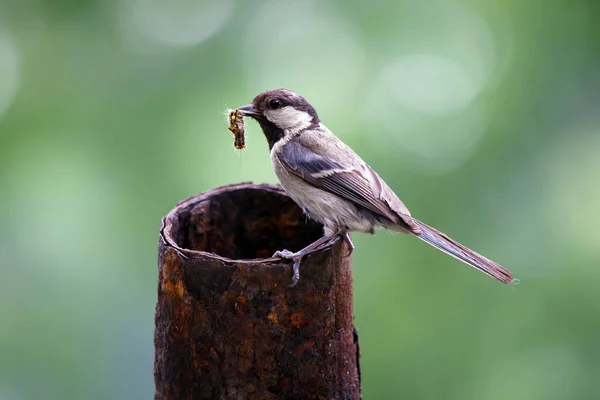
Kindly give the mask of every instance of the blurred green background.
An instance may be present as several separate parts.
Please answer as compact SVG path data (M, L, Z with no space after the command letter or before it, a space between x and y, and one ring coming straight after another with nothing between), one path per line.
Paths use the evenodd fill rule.
M157 277L156 252L159 221L178 200L217 186L244 181L276 182L268 157L268 147L256 122L247 123L247 149L236 153L223 110L246 104L260 91L285 86L303 95L316 107L323 122L373 166L405 202L415 216L512 269L521 284L505 286L436 251L416 239L382 232L374 236L354 235L355 310L362 351L363 393L365 399L600 399L600 129L600 3L596 1L440 0L365 1L41 0L0 0L0 399L147 399L153 396L153 322Z

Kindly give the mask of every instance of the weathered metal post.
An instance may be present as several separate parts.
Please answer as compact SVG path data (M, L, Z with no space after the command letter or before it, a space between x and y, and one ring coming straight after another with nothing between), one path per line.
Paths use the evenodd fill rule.
M181 202L163 219L159 237L159 270L158 299L155 318L155 399L360 399L360 379L358 353L358 339L353 326L353 295L351 265L346 245L341 240L329 248L311 254L301 264L301 279L295 287L289 287L292 275L291 262L269 257L274 251L285 248L296 251L322 236L322 226L307 219L280 187L268 185L240 184L219 188Z

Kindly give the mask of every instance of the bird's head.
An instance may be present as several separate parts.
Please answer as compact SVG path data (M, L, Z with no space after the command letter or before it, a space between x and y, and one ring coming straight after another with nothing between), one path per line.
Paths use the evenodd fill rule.
M260 125L269 143L270 149L280 139L288 135L292 135L301 131L312 125L318 125L319 119L315 109L301 96L287 89L276 89L270 91L264 92L256 96L253 100L251 104L238 108L244 115L254 118Z

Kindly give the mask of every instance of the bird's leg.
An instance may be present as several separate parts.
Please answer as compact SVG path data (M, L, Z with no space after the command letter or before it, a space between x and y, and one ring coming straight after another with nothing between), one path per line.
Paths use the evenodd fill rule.
M295 253L287 250L276 251L272 257L279 257L285 259L294 261L293 268L293 275L292 282L290 286L295 286L299 279L299 271L300 263L303 257L314 251L320 250L328 246L336 241L340 238L339 233L331 236L324 236L300 250Z
M317 251L332 245L340 239L343 239L347 244L349 248L349 251L346 257L349 257L353 252L355 248L351 239L348 231L340 231L339 233L330 237L332 239L328 242L324 243L314 250Z
M313 250L314 251L319 251L331 246L341 239L342 239L342 237L340 233L330 236L328 236L329 240L323 243Z

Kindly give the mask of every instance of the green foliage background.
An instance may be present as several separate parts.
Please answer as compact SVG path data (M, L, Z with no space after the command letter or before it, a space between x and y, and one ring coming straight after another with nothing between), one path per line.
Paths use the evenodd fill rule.
M275 182L264 138L255 122L248 122L247 149L238 154L226 126L224 108L245 105L260 91L284 86L303 94L317 108L322 121L372 165L418 217L512 269L520 284L506 287L411 238L387 233L354 236L355 312L361 342L364 397L368 399L600 399L600 249L600 36L597 22L600 8L597 1L435 0L415 1L294 1L0 0L0 399L147 399L153 397L153 317L156 295L156 243L160 218L180 199L220 185L244 181Z

